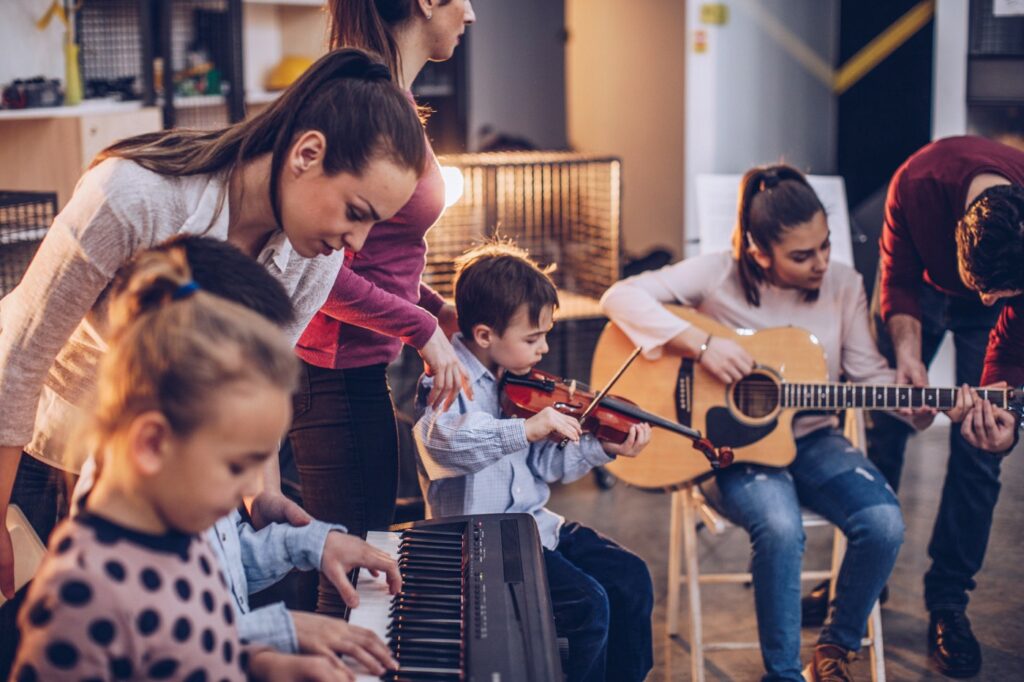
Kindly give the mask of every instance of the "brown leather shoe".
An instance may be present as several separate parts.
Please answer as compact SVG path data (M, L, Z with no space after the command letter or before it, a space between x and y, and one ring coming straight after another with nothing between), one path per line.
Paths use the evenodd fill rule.
M853 678L850 669L850 664L856 657L856 653L836 645L830 644L817 644L811 665L812 681L817 682L852 682Z

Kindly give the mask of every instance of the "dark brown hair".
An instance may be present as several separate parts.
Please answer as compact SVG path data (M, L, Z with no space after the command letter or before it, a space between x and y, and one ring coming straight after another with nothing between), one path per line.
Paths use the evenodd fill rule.
M981 293L990 293L1004 291L1024 291L1024 188L1014 185L1000 185L986 189L972 203L957 226L956 233L958 264L961 278L969 288Z
M177 235L148 250L157 253L183 252L193 279L204 292L221 297L258 313L281 328L294 321L294 310L290 299L282 284L262 265L233 245L220 239L196 235ZM117 298L137 273L138 268L146 263L145 259L134 258L118 270L110 288L110 298Z
M96 405L90 430L95 446L116 437L139 414L156 410L164 415L177 435L187 437L214 415L219 396L233 385L254 381L263 382L290 394L296 388L299 367L291 345L280 329L267 318L243 306L202 290L193 291L189 286L193 276L181 244L165 250L147 250L137 256L130 274L112 295L110 305L110 348L100 363Z
M226 171L238 164L267 153L272 153L269 191L275 217L280 225L279 181L287 153L297 135L310 130L320 131L328 141L323 170L330 175L343 172L360 175L372 159L384 157L421 175L425 167L427 153L421 124L414 108L403 93L390 79L390 74L378 58L356 48L331 51L316 62L276 100L258 115L223 129L212 131L175 129L134 136L113 144L98 155L92 166L109 157L130 159L150 170L164 175L181 176Z
M764 253L770 255L774 244L780 242L784 231L789 228L808 221L819 212L824 212L824 207L802 173L793 167L781 164L751 168L742 178L739 191L737 219L732 238L733 257L737 262L746 299L750 305L760 306L759 286L765 282L766 274L749 253L750 246L756 246ZM818 291L809 291L805 293L806 300L816 300Z
M526 252L507 241L499 241L478 246L466 252L457 260L454 281L455 300L460 331L466 339L472 339L473 329L478 324L485 324L501 336L512 319L522 305L526 304L530 322L537 325L544 306L558 307L558 292L548 273L531 260Z
M330 0L327 5L330 16L330 44L332 48L347 47L356 47L381 55L397 83L401 73L401 57L394 34L396 28L412 17L418 0ZM439 5L447 4L452 0L440 0Z

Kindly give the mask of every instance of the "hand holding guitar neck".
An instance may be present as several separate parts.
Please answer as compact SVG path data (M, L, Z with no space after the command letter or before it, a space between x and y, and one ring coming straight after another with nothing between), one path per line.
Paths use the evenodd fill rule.
M964 384L958 391L955 407L946 413L954 423L961 423L961 432L966 441L976 448L995 453L1007 453L1015 445L1018 419L1012 412L994 407L989 400L981 398L975 389ZM1004 389L1009 388L1004 381L985 388Z

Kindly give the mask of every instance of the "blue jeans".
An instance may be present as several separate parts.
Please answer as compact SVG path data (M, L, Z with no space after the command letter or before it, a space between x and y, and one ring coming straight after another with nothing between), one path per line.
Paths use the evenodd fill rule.
M924 597L927 610L965 610L968 602L967 592L975 587L974 577L982 565L990 533L994 510L1000 490L999 480L1002 457L973 447L964 440L958 427L953 426L949 434L950 454L938 512L928 550L932 563L924 578ZM966 383L976 387L980 381L989 334L1002 309L1002 304L987 308L979 301L946 296L926 285L921 286L922 360L930 366L947 331L953 332L957 386ZM883 413L870 413L867 431L867 452L894 488L898 491L907 439L913 431L906 424ZM878 295L880 287L876 284L872 305L872 330L881 351L894 366L892 344L880 319Z
M903 540L904 526L898 502L881 473L835 429L821 429L796 440L797 452L794 462L787 469L741 464L720 470L708 494L731 520L749 531L752 544L752 569L759 637L766 674L763 680L802 680L800 659L801 597L800 572L805 539L801 518L801 504L825 517L846 535L849 545L838 576L832 611L818 641L858 651L870 611L891 572Z
M73 477L61 470L53 467L27 454L22 454L11 495L11 504L17 504L43 543L47 544L50 535L58 522L69 514L70 491L73 487ZM16 593L15 598L0 607L0 679L8 678L19 639L16 622L17 614L28 590L28 584Z
M604 682L641 682L653 666L652 626L653 586L646 564L642 559L613 541L578 523L570 522L562 526L558 546L555 551L543 550L557 633L569 641L568 677L569 681Z

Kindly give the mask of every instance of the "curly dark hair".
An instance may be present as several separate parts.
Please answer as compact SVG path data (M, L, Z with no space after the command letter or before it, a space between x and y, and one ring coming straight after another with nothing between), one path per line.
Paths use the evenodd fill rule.
M1013 185L999 185L987 189L974 200L957 226L956 233L958 265L961 278L967 287L980 293L991 293L1005 291L1024 291L1024 187Z

